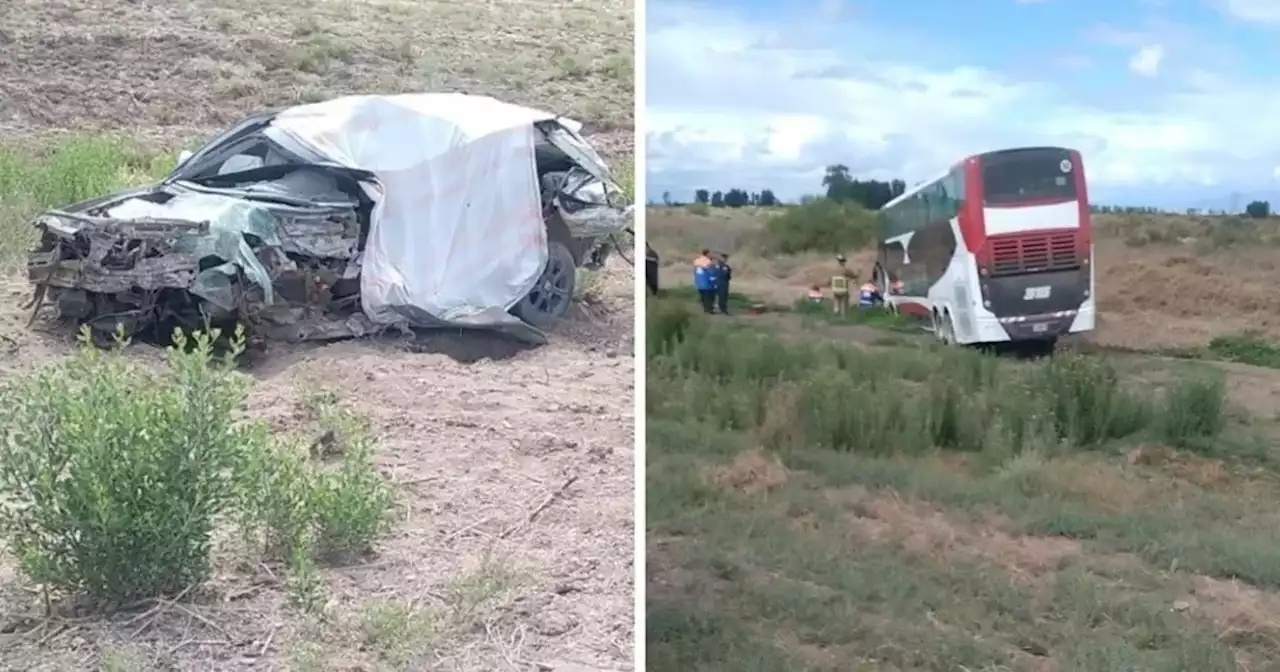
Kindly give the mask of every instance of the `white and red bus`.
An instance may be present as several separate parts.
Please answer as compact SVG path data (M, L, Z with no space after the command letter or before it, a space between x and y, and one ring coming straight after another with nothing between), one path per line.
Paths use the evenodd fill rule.
M890 310L925 318L940 341L961 344L1018 344L1051 349L1061 335L1094 330L1096 317L1092 233L1085 175L1079 151L1052 146L994 151L965 158L943 174L905 192L881 208L878 260L874 274Z

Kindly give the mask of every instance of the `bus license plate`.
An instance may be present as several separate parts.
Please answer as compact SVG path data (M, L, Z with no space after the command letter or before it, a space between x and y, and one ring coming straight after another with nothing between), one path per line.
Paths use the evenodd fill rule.
M1042 333L1047 331L1049 325L1046 323L1038 323L1032 325L1032 331L1035 333Z
M1050 286L1025 287L1023 299L1025 301L1042 300L1050 298L1052 287Z

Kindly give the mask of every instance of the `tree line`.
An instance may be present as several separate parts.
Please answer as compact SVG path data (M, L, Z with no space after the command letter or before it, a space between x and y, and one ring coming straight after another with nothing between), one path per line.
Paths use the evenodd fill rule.
M902 179L881 180L852 178L848 166L841 164L834 164L826 167L822 183L825 199L842 204L855 204L870 210L877 210L905 192L908 184ZM768 207L785 205L770 188L755 192L735 187L724 191L701 188L694 191L694 204L707 208L738 208L746 206L761 206ZM1092 204L1089 209L1096 214L1153 214L1170 211L1159 208L1142 206L1121 206ZM1271 216L1270 202L1258 200L1247 204L1243 214L1252 218L1266 218ZM1234 214L1224 211L1187 208L1185 215L1219 215ZM663 203L668 206L689 205L672 200L670 192L663 192Z
M707 189L696 189L694 199L694 204L719 208L723 207L736 208L747 206L763 206L768 207L782 205L771 189L764 189L758 192L751 192L745 189L733 188L726 191L717 190L713 192ZM663 201L664 205L686 205L672 200L670 192L663 192Z
M828 166L822 182L826 198L835 202L856 204L870 210L876 210L906 191L906 181L899 179L886 181L852 178L846 165L837 164ZM711 207L737 208L747 206L762 206L767 207L784 205L772 190L767 188L755 192L739 188L732 188L725 191L700 188L695 191L693 203ZM674 200L668 190L662 194L663 204L669 206L688 205Z

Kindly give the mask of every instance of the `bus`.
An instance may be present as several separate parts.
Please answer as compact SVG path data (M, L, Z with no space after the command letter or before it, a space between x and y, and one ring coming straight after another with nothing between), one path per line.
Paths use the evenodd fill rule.
M1061 336L1095 329L1095 281L1092 233L1085 175L1079 151L1057 147L1027 147L993 151L964 158L946 172L908 190L880 208L878 256L872 279L881 287L888 310L922 318L938 339L949 344L1007 344L1051 352Z

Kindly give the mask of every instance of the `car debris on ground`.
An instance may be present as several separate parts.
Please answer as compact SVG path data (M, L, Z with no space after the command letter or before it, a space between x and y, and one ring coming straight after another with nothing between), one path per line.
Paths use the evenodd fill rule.
M502 329L528 340L545 342L544 329L565 315L572 301L577 268L602 266L618 234L629 231L634 209L601 157L580 135L581 124L552 114L466 93L346 97L254 116L232 127L193 153L185 153L172 173L157 184L117 192L40 214L34 221L42 240L28 258L28 277L35 287L33 321L43 305L54 305L58 317L89 326L96 339L110 340L117 331L163 339L176 328L199 329L240 323L267 340L303 341L358 337L386 330L449 326Z

